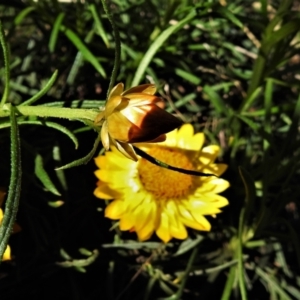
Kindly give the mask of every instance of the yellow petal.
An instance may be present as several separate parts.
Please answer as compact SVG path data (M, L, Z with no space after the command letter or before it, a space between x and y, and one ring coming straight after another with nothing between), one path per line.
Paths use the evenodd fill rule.
M180 213L180 218L183 224L191 228L193 228L197 230L206 230L204 226L195 219L190 210L186 209L183 205L178 205L178 209Z
M205 165L199 169L201 172L206 173L211 173L217 176L219 176L223 174L227 169L228 166L225 164L208 164L210 165Z
M166 205L165 207L165 211L169 218L170 230L170 234L174 237L180 239L184 239L188 236L186 228L185 228L180 219L178 210L176 205L174 201L173 200L169 200Z
M116 111L117 111L119 107L122 103L123 99L122 100L121 96L116 96L109 98L109 99L106 104L104 112L105 113L105 117L106 119L112 114Z
M197 195L197 193L201 193L201 194L209 192L210 193L220 193L227 189L229 186L230 185L229 182L221 178L211 177L196 190L195 195Z
M113 87L108 97L108 99L112 98L112 97L121 95L124 89L124 84L122 83L117 84L115 87Z
M125 200L124 200L126 204L126 210L130 211L130 212L134 213L135 209L139 206L140 206L144 205L145 199L151 195L144 190L141 190L137 192L132 191L134 190L129 189L128 189L126 194L125 192Z
M187 146L189 141L192 137L194 133L194 130L192 125L190 124L183 124L179 129L177 133L177 146L180 148L184 149L188 149Z
M122 218L123 214L125 213L124 208L123 201L119 200L114 200L106 207L105 212L105 217L115 220Z
M199 157L199 161L203 164L206 165L211 163L214 162L218 155L220 150L219 146L215 145L209 145L211 146L204 147L201 152Z
M139 130L139 128L135 129L136 125L131 122L128 118L118 111L116 112L115 112L107 118L107 124L108 132L111 138L122 142L128 142L130 141L130 137L132 130Z
M164 242L166 243L173 237L170 235L169 220L168 216L163 210L160 215L160 220L157 230L156 228L156 233L159 238Z
M134 215L133 215L135 222L134 220L135 225L134 227L137 232L141 230L147 223L152 223L153 225L152 212L154 208L154 204L152 203L143 203L142 205L138 206L134 212Z
M229 204L228 200L224 197L213 193L207 193L203 194L195 195L195 197L201 197L201 200L207 202L209 202L211 206L213 206L217 208L220 208L225 206Z
M199 199L189 199L188 204L188 208L186 204L187 209L195 211L198 214L207 215L211 215L216 214L221 212L221 211L209 202L203 201Z
M203 227L202 231L203 230L206 231L210 231L211 227L211 225L204 216L200 213L196 211L191 211L191 213L196 221L198 223L202 225Z
M143 221L143 226L139 226L141 227L137 230L138 237L140 241L143 241L149 239L153 233L155 228L155 221L157 213L157 206L155 202L152 202L148 213L148 221L144 222Z
M153 104L157 105L162 102L162 99L160 97L144 94L131 94L126 96L126 99L128 99L128 103L127 107L130 108L135 107L139 107L147 105Z
M9 245L7 245L6 249L3 255L2 261L9 260L11 260L11 250Z
M178 129L176 129L172 131L167 133L166 136L166 140L159 145L170 147L176 147L177 143L177 133Z
M186 149L191 150L198 151L202 148L205 141L205 135L202 133L196 133L195 135L190 138L188 144L188 148Z
M108 185L100 181L97 182L97 187L94 191L94 195L98 198L103 199L108 199L106 200L118 198L122 195L119 192L110 188L109 187Z
M103 111L99 113L96 117L94 121L94 124L99 125L101 125L103 121L103 119L105 116L105 112Z
M110 170L100 169L101 170L96 170L95 173L96 177L103 182L107 183L112 189L116 189L125 188L131 189L136 192L140 189L139 181L132 177L131 174L125 171L114 171Z
M127 212L121 217L119 225L120 229L120 230L125 231L132 229L134 226L134 219L132 218L132 214Z
M126 157L133 160L134 162L138 161L138 159L136 155L135 151L132 145L131 144L123 143L119 141L117 141L116 144L117 149Z
M105 150L109 150L110 145L110 141L108 133L107 121L104 121L104 122L101 129L101 141Z
M127 170L125 171L131 170L136 167L136 164L131 160L129 160L122 155L120 155L115 154L120 152L106 152L105 155L100 155L95 158L94 158L96 166L101 169L114 170Z
M154 95L156 91L156 88L154 84L145 84L137 86L128 89L122 93L122 95L126 95L134 93L142 93L147 94Z

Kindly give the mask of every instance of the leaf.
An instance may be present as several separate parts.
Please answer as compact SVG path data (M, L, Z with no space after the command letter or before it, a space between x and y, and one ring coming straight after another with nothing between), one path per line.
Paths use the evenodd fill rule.
M58 70L55 70L53 74L49 80L43 88L37 93L29 99L20 104L19 106L26 106L31 105L41 98L44 95L48 92L54 83L58 75Z
M61 196L60 192L56 189L55 185L54 185L45 169L44 170L43 160L42 156L39 154L37 154L35 160L35 174L37 177L42 183L46 189L55 195L60 196Z
M5 81L4 88L2 94L1 103L1 107L7 102L9 93L10 79L9 52L8 46L5 38L5 34L3 28L1 20L0 21L0 42L2 49L3 53L4 69L4 77Z
M273 277L274 276L263 271L260 267L256 267L255 269L255 273L266 283L270 290L272 290L278 294L279 296L280 294L281 299L288 300L292 300L292 298L282 289L280 283Z
M230 11L224 7L218 7L216 10L217 13L231 21L233 24L242 29L244 26L242 22Z
M99 139L98 135L95 141L94 145L91 151L84 157L67 164L61 167L55 169L57 170L61 170L70 168L78 166L84 164L86 164L91 160L95 153L100 141L100 137Z
M110 46L109 42L108 37L103 27L101 20L98 15L96 8L94 4L88 5L91 12L95 22L96 27L95 25L97 31L108 49Z
M59 124L54 122L44 121L45 122L41 121L37 120L38 121L19 121L18 124L21 125L33 125L44 126L55 129L60 131L66 135L72 140L75 145L76 150L78 147L78 141L76 136L69 130L63 126ZM4 124L0 124L0 129L10 127L10 123L2 123Z
M195 85L199 85L201 83L201 79L197 76L193 75L193 74L181 69L177 68L175 68L175 74L188 81Z
M95 68L99 74L101 74L103 78L106 78L106 74L104 69L100 63L99 64L98 60L85 45L81 40L77 34L63 25L61 25L60 30L64 32L64 33L67 37L82 54L86 60L90 62Z
M216 110L220 115L223 114L229 116L230 116L230 112L228 108L226 106L223 100L219 95L218 93L213 90L213 88L207 85L205 85L203 89L203 91L209 98Z
M35 7L31 6L24 8L17 16L16 16L14 20L14 24L17 26L18 24L19 26L25 17L26 19L26 16L34 10L35 10Z
M53 28L51 32L49 41L48 46L50 53L53 53L55 50L55 48L57 41L60 28L60 27L62 24L63 20L65 16L65 14L60 12L56 19L53 25Z
M279 29L268 36L267 40L262 46L262 51L267 54L271 49L274 45L289 35L299 30L299 19L295 19L297 20L293 20L285 24Z
M239 167L239 174L243 182L245 191L245 214L243 222L243 227L246 223L249 215L251 213L254 206L254 202L256 197L256 190L254 181L252 177L248 171L242 167Z
M203 241L204 237L200 235L197 235L196 239L193 239L189 238L182 242L179 247L177 251L173 254L173 257L181 255L187 252L195 247L202 241Z
M248 95L243 102L240 107L239 112L243 112L249 109L250 107L256 99L260 94L262 90L262 87L258 87L250 94L248 94ZM252 75L252 78L256 76L254 72Z
M154 56L159 49L166 41L171 35L180 29L191 20L196 16L196 14L195 10L191 10L193 11L189 13L187 17L177 23L177 24L170 27L163 31L155 40L149 48L142 59L136 72L133 80L131 84L131 86L137 86L140 82L146 70Z

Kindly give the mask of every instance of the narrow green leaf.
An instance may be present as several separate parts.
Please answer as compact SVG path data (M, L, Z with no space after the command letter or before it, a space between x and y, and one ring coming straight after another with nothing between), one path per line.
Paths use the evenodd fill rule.
M144 249L142 248L149 249L157 249L161 247L163 243L159 242L139 242L131 241L123 244L102 244L103 249L104 248L108 248L125 249ZM172 245L172 243L168 243L167 246Z
M76 149L78 148L78 141L76 136L69 130L65 127L59 124L54 122L44 121L38 121L40 120L32 121L28 121L24 120L26 121L18 121L18 124L21 125L31 125L44 126L52 128L60 131L66 135L72 140L74 144ZM10 123L2 123L4 124L0 124L0 129L10 127Z
M68 186L67 181L66 179L64 170L56 170L56 175L58 179L60 184L64 191L66 191L68 190ZM53 149L52 154L53 152L53 158L56 163L56 165L61 165L61 158L60 147L58 146L54 146Z
M170 27L163 31L155 40L149 48L142 59L136 72L133 80L131 86L135 86L139 84L147 68L154 56L162 45L163 45L170 36L181 28L190 21L196 16L196 14L195 10L191 10L193 11L189 13L187 17L177 23L177 24Z
M283 25L281 28L269 35L268 39L265 44L262 45L262 51L266 54L269 52L274 45L289 35L298 31L299 29L299 19L295 19L297 20L293 20Z
M49 80L43 88L37 93L32 97L20 104L19 106L26 106L31 105L41 98L44 95L48 92L54 83L58 75L58 70L55 70L55 71Z
M95 68L99 74L101 74L103 78L106 78L106 74L105 71L102 66L99 62L98 60L85 45L81 40L77 34L63 25L61 25L60 29L74 45L82 54L86 60L90 62Z
M218 113L221 115L221 114L229 116L230 115L229 110L226 106L223 100L219 95L218 93L213 90L213 88L207 85L205 85L203 89L203 92L206 94Z
M247 96L243 102L240 107L239 112L241 112L241 113L248 110L256 99L257 99L261 92L262 88L263 87L257 87L254 91L247 95ZM252 77L253 79L256 75L255 71L252 75Z
M99 144L100 140L100 139L97 135L97 137L93 146L92 150L84 157L67 164L61 167L55 169L57 170L61 170L70 168L78 166L84 164L86 164L91 160L95 153Z
M179 247L177 251L173 254L173 257L181 255L187 252L197 246L204 238L203 236L199 235L198 234L196 239L193 239L189 238L182 242Z
M53 25L53 28L51 32L49 41L48 46L50 53L52 53L55 51L55 47L57 42L59 31L62 24L63 20L66 14L61 12L57 17Z
M98 33L102 39L108 49L110 46L107 34L106 33L102 24L101 19L100 19L95 6L96 5L92 4L88 6L91 12L95 22L96 26L95 26Z
M143 299L146 300L152 299L150 297L151 293L154 288L154 286L159 277L157 276L151 276L149 280L145 290L144 297Z
M266 132L256 123L247 117L241 115L237 115L237 113L235 116L240 119L245 123L252 129L255 131L259 132L259 133L262 137L265 140L271 145L275 144L274 143L272 134Z
M256 267L255 269L255 273L261 278L262 278L265 283L266 281L266 283L270 290L274 290L279 296L280 294L281 299L288 300L292 300L292 299L282 288L280 284L273 276L273 275L267 273L263 271L260 267Z
M233 289L234 281L235 283L236 273L237 267L235 265L230 268L230 269L226 282L222 295L221 300L229 300L231 295L231 293Z
M60 196L62 196L61 195L53 183L45 169L44 170L43 160L42 156L39 154L37 154L35 160L35 174L37 177L42 183L46 189L55 195Z
M11 174L9 187L8 194L5 207L5 213L2 222L0 226L0 262L2 258L7 246L9 237L12 231L13 227L16 217L18 209L21 187L21 172L22 174L21 165L20 140L19 135L18 126L15 115L15 109L11 106L10 110L11 130Z
M284 143L281 150L281 157L283 157L293 148L292 144L296 145L295 144L297 141L298 140L294 138L296 137L298 133L298 129L300 117L300 95L299 95L296 103L293 107L294 112L292 118L292 122L289 128L286 138L287 141L291 141L288 143Z
M182 299L182 295L188 279L190 273L192 269L193 265L198 253L198 247L194 247L192 252L187 263L187 265L185 271L181 280L179 288L174 298L172 299L180 300L178 299Z
M238 265L237 268L238 272L237 273L240 291L242 300L246 300L247 299L247 295L245 281L245 272L243 258L243 234L245 230L245 213L246 209L247 208L243 207L240 213L239 222L238 233L237 254ZM247 198L247 190L246 192L246 200ZM241 168L238 169L241 170Z
M188 94L178 100L174 103L175 104L171 106L166 109L166 111L170 113L174 111L174 107L177 108L178 108L185 105L190 101L196 98L196 93L190 93L192 94Z
M247 221L247 218L252 210L254 205L254 203L256 196L256 190L253 178L252 177L249 172L242 167L239 167L239 173L244 185L245 193L246 197L245 198L245 216L244 223L248 222Z
M222 14L220 15L226 18L232 22L233 24L242 29L244 26L242 22L230 11L224 7L218 7L216 11L216 12Z
M4 77L5 83L0 105L1 107L7 102L9 93L10 73L9 59L10 55L9 54L9 50L8 46L6 42L5 35L2 24L1 19L0 21L0 42L3 54L4 68Z
M300 299L300 290L296 288L296 287L292 285L286 284L284 287L285 290L289 292L293 297L294 295L294 299Z
M201 83L201 79L197 76L193 75L193 74L181 69L177 68L175 68L175 74L188 81L189 82L190 82L195 85L199 85Z
M264 131L268 133L271 133L271 110L272 106L273 90L273 83L272 79L267 79L265 88L264 99L265 116L264 127ZM264 150L266 151L269 146L268 142L265 139L264 141Z
M29 14L34 10L35 10L35 7L33 6L29 6L24 9L15 17L14 22L14 23L16 26L21 24L21 23L24 19Z

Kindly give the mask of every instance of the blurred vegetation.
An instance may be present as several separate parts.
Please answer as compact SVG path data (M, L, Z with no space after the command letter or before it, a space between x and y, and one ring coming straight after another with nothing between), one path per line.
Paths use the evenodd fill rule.
M117 82L124 82L126 87L150 81L155 83L166 102L166 109L206 134L208 142L219 144L223 151L219 159L230 166L224 177L231 182L231 187L225 194L231 204L216 219L212 220L213 230L208 233L190 232L190 238L184 242L175 240L165 245L154 237L148 242L138 243L134 233L120 233L103 214L105 203L92 196L96 181L93 172L96 168L93 162L66 170L53 170L90 153L97 135L91 125L52 118L16 117L20 126L22 169L22 186L17 222L22 229L9 239L14 260L0 264L0 299L54 299L199 299L300 299L300 253L299 230L300 168L299 163L300 67L300 2L296 0L277 1L155 0L110 0L109 6L119 31L122 45L121 62ZM100 0L65 3L54 0L26 1L8 0L0 3L0 15L10 52L10 74L8 102L17 106L36 95L47 83L57 69L58 75L52 87L36 104L51 107L97 108L104 103L115 56L112 29ZM0 121L0 186L8 189L10 178L10 143L9 118L1 116ZM1 94L5 92L5 70L1 54ZM80 143L76 151L70 137Z

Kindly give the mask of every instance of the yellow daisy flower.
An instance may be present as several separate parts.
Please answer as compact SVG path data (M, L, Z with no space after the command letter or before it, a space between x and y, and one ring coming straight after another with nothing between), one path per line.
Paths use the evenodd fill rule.
M114 220L120 220L119 226L122 231L135 230L140 241L148 240L155 231L160 239L167 243L171 238L186 239L188 235L186 226L197 230L209 231L212 227L204 215L214 215L221 212L220 208L228 205L228 199L218 194L229 188L229 182L223 179L215 177L200 177L184 174L156 166L143 158L139 158L137 162L127 159L113 148L111 152L107 152L102 156L95 158L96 165L100 168L94 173L98 179L97 186L94 192L95 196L102 199L115 199L105 208L105 216ZM219 146L213 145L203 147L205 139L204 133L195 133L191 124L185 124L181 128L168 133L166 141L156 144L143 144L138 146L150 155L170 165L186 169L195 170L205 173L212 173L219 176L226 170L227 164L214 164L219 152Z
M150 142L160 142L165 140L165 133L169 132L180 126L182 122L172 115L161 108L162 99L154 95L156 91L155 85L151 84L145 84L134 87L124 91L124 87L123 83L119 83L111 90L104 110L98 114L95 120L95 124L102 125L101 132L101 140L105 149L109 150L111 145L115 146L122 154L131 159L137 161L138 159L131 143Z

